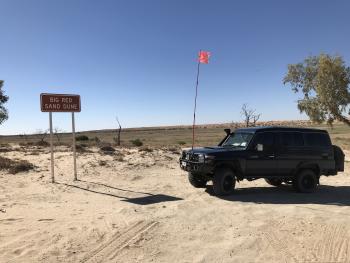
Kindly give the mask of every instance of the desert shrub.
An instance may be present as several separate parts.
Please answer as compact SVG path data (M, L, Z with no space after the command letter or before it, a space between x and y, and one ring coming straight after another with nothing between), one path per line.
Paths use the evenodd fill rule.
M101 148L107 146L111 146L113 145L109 142L104 141L100 141L98 144L98 147Z
M82 144L77 144L76 147L76 151L80 153L83 153L88 152L87 147L86 145ZM73 147L72 148L73 150Z
M62 142L56 142L55 141L54 146L62 146L71 147L71 144L70 143Z
M38 151L31 151L33 152L29 152L28 155L40 155L40 152Z
M141 152L153 152L153 149L147 146L143 147L142 147L138 150Z
M184 141L178 141L178 144L181 145L185 145L187 143Z
M17 144L22 147L22 148L38 145L36 144L40 142L39 141L37 142L21 142Z
M0 152L8 152L13 151L12 147L10 145L6 146L5 145L1 145L0 148Z
M10 173L15 174L21 172L28 171L34 169L34 165L25 160L21 160L15 161L8 158L2 157L0 157L0 170L8 170Z
M29 161L22 160L17 162L11 167L10 166L9 172L13 174L17 174L16 173L28 171L34 169L34 165L33 164L28 162Z
M76 137L76 141L88 141L89 139L89 137L85 135L79 135L77 136Z
M9 169L13 164L15 162L10 159L4 157L0 157L0 170Z
M135 140L130 140L131 143L135 146L139 147L143 145L143 142L139 139L133 139Z
M51 145L47 142L43 140L42 141L38 141L34 143L36 146L40 146L47 147ZM27 145L29 145L28 143Z
M110 155L114 155L116 150L111 146L109 145L105 145L107 146L102 146L100 147L100 151L104 154Z
M121 156L117 156L114 160L116 161L123 162L124 160L123 156L119 155Z
M96 136L93 138L92 139L93 141L97 143L99 143L101 140Z
M99 165L102 166L106 166L107 164L107 162L103 160L99 160Z
M175 147L169 147L165 150L167 150L172 153L175 154L180 154L180 152L181 152L179 148Z
M100 150L104 152L115 152L116 150L111 146L103 146L99 148L101 149Z

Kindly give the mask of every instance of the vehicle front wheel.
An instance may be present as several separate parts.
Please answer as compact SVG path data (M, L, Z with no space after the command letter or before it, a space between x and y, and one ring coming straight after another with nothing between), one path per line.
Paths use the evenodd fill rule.
M218 195L228 195L232 193L235 187L236 180L233 172L231 169L222 167L223 168L218 168L215 173L213 179L213 189L215 194Z
M191 173L188 174L188 179L191 185L196 188L205 188L206 186L207 181L206 183L206 181Z
M296 177L293 184L294 188L299 192L304 193L311 193L315 191L318 183L318 180L316 175L314 171L310 170L302 170Z
M273 178L271 179L265 179L265 180L269 185L276 186L276 187L281 185L282 184L282 180L281 179Z

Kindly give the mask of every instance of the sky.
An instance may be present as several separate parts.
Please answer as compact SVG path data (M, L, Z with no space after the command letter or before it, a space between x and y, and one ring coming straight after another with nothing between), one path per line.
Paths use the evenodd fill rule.
M211 51L210 64L201 64L197 105L197 123L222 123L242 120L240 109L244 102L262 114L261 120L283 120L308 118L299 113L296 105L300 95L293 93L289 86L283 86L283 78L287 71L287 65L300 62L307 56L328 53L332 55L342 55L348 65L350 64L350 15L350 1L300 0L287 1L279 0L243 0L239 1L221 0L210 1L200 0L98 0L0 0L0 79L5 80L4 89L10 99L6 106L9 111L9 119L0 126L0 134L32 133L39 129L48 129L48 113L40 112L40 93L64 93L81 95L82 111L76 114L76 130L85 130L117 128L116 119L117 115L123 127L136 127L174 125L188 125L192 123L197 65L197 54L200 49ZM53 113L53 126L66 131L71 131L71 117L69 113Z

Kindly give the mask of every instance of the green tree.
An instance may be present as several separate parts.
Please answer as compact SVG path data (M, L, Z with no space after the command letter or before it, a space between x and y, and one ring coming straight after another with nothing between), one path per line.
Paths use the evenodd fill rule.
M302 114L304 111L312 121L319 123L326 121L330 126L336 120L343 122L350 126L350 119L345 115L350 115L350 91L349 87L350 79L350 68L346 66L342 56L333 56L322 54L318 56L309 56L301 63L288 65L288 72L284 78L284 84L290 84L295 93L301 92L305 97L298 100L298 108Z
M3 89L2 89L4 81L2 80L0 80L0 124L1 124L8 119L8 112L6 108L5 109L4 104L8 101L9 97L5 95Z

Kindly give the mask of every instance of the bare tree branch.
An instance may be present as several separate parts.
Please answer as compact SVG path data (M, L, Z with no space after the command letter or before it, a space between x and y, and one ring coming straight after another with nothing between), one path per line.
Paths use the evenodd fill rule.
M255 126L257 121L260 119L261 115L262 114L256 114L256 110L248 107L248 103L247 105L246 103L242 105L241 111L241 115L243 116L245 124L246 127Z
M37 135L41 142L43 142L48 134L49 130L48 129L44 130L40 129L37 129L35 132L36 136Z
M255 114L257 115L253 115L253 126L256 126L256 122L260 119L261 114Z
M53 130L53 134L56 136L58 143L61 143L61 137L63 130L62 131L59 127L55 127Z

